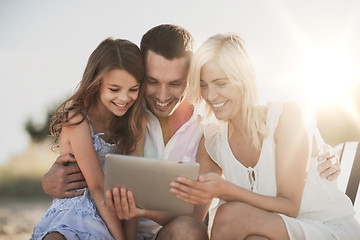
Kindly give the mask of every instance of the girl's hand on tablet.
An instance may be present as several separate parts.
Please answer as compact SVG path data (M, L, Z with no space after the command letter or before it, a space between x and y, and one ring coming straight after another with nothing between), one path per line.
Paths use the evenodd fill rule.
M106 197L107 207L113 211L118 217L119 219L124 220L130 220L130 219L144 216L145 212L145 210L137 208L135 204L135 201L132 192L124 188L118 189L120 188L114 188L113 191L107 191L106 193Z

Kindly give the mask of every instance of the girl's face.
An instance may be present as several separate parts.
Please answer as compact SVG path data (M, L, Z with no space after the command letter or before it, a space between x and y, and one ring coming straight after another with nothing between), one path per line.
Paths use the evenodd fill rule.
M126 71L118 69L114 69L107 72L101 84L99 92L100 102L112 113L117 116L123 116L134 103L138 96L140 85L136 80L136 78Z
M241 102L241 97L235 86L231 84L229 80L224 72L216 62L211 61L204 65L201 70L200 75L200 84L201 92L202 96L207 103L211 108L215 115L217 119L225 121L229 121L238 113Z

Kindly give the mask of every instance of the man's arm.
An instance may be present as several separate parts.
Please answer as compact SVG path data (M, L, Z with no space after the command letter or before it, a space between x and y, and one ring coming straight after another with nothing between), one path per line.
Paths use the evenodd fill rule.
M52 166L49 170L44 176L42 180L43 190L49 195L55 198L70 198L82 195L84 191L71 191L75 189L80 189L86 187L87 185L79 167L77 166L75 158L72 154L65 154L58 157Z
M335 154L334 149L329 146L329 145L325 144L323 147L323 151L318 157L318 163L319 161L318 170L319 171L321 177L326 179L330 181L335 180L339 175L341 171L338 156Z
M338 155L337 157L333 148L326 144L322 138L318 129L316 129L313 134L312 139L312 157L316 156L317 154L318 158L317 159L319 163L318 166L318 172L320 173L320 177L324 178L330 181L334 180L335 179L339 176L340 172L340 167Z

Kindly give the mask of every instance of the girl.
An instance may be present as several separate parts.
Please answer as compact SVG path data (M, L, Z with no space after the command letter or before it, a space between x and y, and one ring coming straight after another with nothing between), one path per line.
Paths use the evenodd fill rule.
M218 124L210 124L205 127L204 136L198 151L198 159L202 172L211 172L200 176L198 182L183 178L171 183L171 190L180 198L192 204L207 205L213 197L226 201L218 209L214 219L211 235L211 239L345 239L358 239L360 235L360 227L354 216L354 209L348 197L337 189L336 182L331 182L321 178L317 172L317 156L323 143L321 137L317 134L315 125L309 124L298 104L293 102L281 101L262 106L257 104L255 80L255 75L240 37L235 34L218 34L204 42L195 54L190 71L190 95L198 101L205 100L209 112L223 122ZM220 177L223 172L225 179ZM312 139L308 136L317 136Z
M50 131L59 145L60 154L73 153L89 187L84 190L84 194L80 197L61 199L54 199L53 203L43 216L40 222L34 228L32 239L126 239L135 239L136 234L137 220L132 220L123 224L102 202L104 194L104 176L103 172L104 158L106 154L115 152L125 154L143 155L144 131L146 121L142 111L143 91L141 85L143 80L144 68L141 52L137 46L129 41L121 39L114 39L108 38L101 43L90 56L82 79L75 93L59 107L51 121Z

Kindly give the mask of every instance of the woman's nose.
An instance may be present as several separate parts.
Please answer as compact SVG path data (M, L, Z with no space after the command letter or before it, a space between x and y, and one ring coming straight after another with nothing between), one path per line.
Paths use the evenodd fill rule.
M212 101L217 97L217 93L216 88L212 87L214 86L209 86L207 92L207 99L208 101Z

